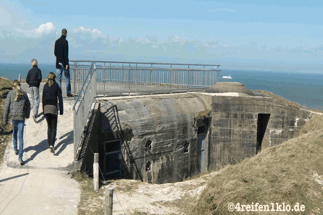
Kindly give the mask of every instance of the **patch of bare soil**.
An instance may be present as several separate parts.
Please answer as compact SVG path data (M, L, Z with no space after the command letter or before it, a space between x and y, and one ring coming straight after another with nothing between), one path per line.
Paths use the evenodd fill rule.
M111 181L111 182L108 186L114 188L113 203L113 214L125 214L129 215L142 214L185 214L189 211L186 211L192 200L196 201L205 187L208 180L219 172L211 172L195 178L181 182L161 184L150 184L146 182L142 182L137 180L128 180L124 179ZM87 178L87 176L83 175L86 179L80 182L82 189L81 205L79 209L80 214L104 214L104 208L105 196L104 194L106 186L101 186L100 190L97 193L93 191L93 185L92 178Z

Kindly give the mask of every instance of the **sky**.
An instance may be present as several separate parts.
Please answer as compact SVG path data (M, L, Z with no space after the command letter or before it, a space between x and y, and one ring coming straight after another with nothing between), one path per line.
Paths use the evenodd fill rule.
M232 0L221 1L201 0L175 0L151 1L146 0L82 1L66 1L58 0L54 1L36 0L0 0L0 63L6 62L29 63L34 57L40 63L55 63L54 48L55 40L60 37L62 28L66 28L68 32L67 39L69 43L69 60L93 60L147 62L207 64L216 64L228 69L250 69L276 71L307 72L323 73L323 1L273 0L269 1L249 0L244 1Z

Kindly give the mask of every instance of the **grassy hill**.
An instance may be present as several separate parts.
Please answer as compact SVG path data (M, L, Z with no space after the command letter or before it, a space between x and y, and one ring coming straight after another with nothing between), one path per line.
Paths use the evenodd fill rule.
M279 145L268 148L262 151L254 157L246 159L240 163L232 166L230 165L219 171L219 173L209 180L206 188L202 193L200 197L192 207L187 210L189 214L212 214L216 215L225 214L323 214L323 116L315 115L301 130L296 138L294 138ZM240 210L242 204L250 204L250 211L252 203L255 209L256 202L262 205L269 205L269 210L273 210L271 203L274 203L274 211L263 212L249 211L244 207L244 211L239 211L229 212L228 204L232 202L235 205L240 202ZM291 212L283 211L277 212L277 204L290 205L293 210L295 204L304 205L306 210L302 212Z
M7 125L3 128L2 125L3 108L5 100L7 94L12 88L12 81L10 81L7 79L0 77L0 115L1 119L0 130L0 163L1 163L3 159L3 155L6 147L6 144L11 136L8 134L11 134L12 129L11 120L9 120Z

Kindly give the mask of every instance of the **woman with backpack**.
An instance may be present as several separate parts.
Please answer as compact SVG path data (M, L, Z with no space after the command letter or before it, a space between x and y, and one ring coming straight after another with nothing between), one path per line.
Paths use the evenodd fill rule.
M43 112L47 122L48 128L48 145L49 143L51 153L55 154L54 143L56 138L57 122L58 116L57 99L58 97L59 103L59 107L60 115L63 115L63 104L62 93L60 88L55 79L56 77L55 73L51 72L50 72L48 76L48 80L43 89L42 100Z
M13 126L13 142L14 146L15 154L20 156L18 158L20 165L23 165L23 148L24 144L23 137L24 132L25 118L29 118L30 114L30 102L26 92L22 91L21 87L21 83L16 80L13 83L13 90L9 91L6 98L4 106L2 123L4 127L8 122L8 114L11 117ZM17 142L19 139L19 152L17 146Z

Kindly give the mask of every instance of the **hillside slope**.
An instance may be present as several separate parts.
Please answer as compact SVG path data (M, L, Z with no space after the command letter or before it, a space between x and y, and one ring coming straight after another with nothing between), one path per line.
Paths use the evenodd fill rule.
M0 130L0 164L2 161L4 152L8 141L11 136L12 130L11 120L9 120L8 124L4 127L2 127L3 108L4 104L7 94L12 88L12 81L9 80L5 78L0 77L0 115L1 119Z

